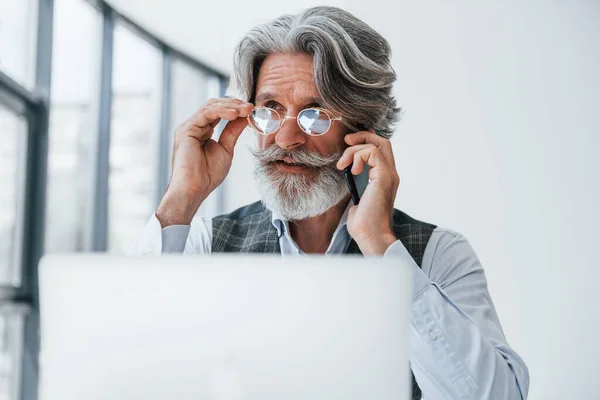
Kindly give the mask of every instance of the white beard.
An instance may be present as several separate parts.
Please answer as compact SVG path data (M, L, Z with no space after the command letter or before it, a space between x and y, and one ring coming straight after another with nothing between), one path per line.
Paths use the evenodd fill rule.
M348 192L343 175L335 166L335 160L339 159L339 154L328 157L319 155L315 153L301 152L305 154L296 154L295 160L301 160L309 165L319 165L310 176L296 173L285 173L277 170L276 165L255 162L254 174L256 187L266 208L287 221L307 219L322 214L345 198ZM272 149L276 152L281 152L281 149Z
M307 219L321 214L337 204L344 199L347 193L346 185L343 176L339 174L334 175L327 171L319 171L318 176L313 178L298 174L275 171L269 172L264 168L256 166L254 173L256 186L261 196L262 201L265 207L286 221Z

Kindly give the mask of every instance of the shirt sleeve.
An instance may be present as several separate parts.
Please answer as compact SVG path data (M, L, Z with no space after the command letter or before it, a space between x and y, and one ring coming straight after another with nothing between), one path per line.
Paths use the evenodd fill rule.
M413 290L411 309L411 367L425 399L526 399L529 386L529 374L525 363L507 343L487 287L487 283L481 263L470 245L462 235L446 230L435 230L423 258L422 269L417 265L399 240L391 245L384 255L397 257L412 270Z
M162 229L161 235L162 237L162 253L184 253L185 247L190 230L190 225L174 225L172 226L168 226Z
M200 217L196 217L190 225L174 225L163 228L154 213L142 231L137 243L136 244L134 253L138 255L157 255L169 253L196 254L210 254L212 241L212 219Z

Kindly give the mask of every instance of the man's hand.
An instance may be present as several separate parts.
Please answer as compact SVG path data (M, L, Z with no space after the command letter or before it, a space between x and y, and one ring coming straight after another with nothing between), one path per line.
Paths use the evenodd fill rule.
M190 224L192 219L200 205L216 187L220 185L230 170L235 145L241 133L247 125L247 117L254 107L251 103L247 103L237 99L222 98L210 100L185 122L178 127L175 133L171 179L166 192L156 212L157 217L163 227L178 224ZM217 141L212 138L215 126L223 119L229 121Z
M365 164L370 165L369 176L370 181L358 205L352 207L349 211L347 226L349 233L359 246L364 255L383 255L389 246L397 240L393 232L392 225L394 202L400 179L396 171L394 158L390 141L377 135L371 130L345 135L345 142L350 146L344 152L337 164L337 168L342 170L353 163L351 171L353 175L359 175L364 169Z

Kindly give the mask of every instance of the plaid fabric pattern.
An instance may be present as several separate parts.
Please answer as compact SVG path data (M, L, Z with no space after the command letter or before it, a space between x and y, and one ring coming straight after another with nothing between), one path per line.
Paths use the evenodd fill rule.
M280 253L279 239L277 231L272 222L271 212L263 207L262 202L257 202L241 208L229 214L212 218L213 237L212 242L212 252ZM417 265L421 266L423 255L432 233L436 226L416 220L398 210L394 210L393 221L393 229L396 236L403 244ZM412 400L418 400L422 398L422 393L413 375L412 374L413 388ZM352 240L345 254L362 254L356 242Z

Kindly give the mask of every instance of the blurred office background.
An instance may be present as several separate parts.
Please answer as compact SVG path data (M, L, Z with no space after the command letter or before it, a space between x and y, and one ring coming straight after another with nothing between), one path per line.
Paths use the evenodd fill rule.
M415 217L465 233L484 263L492 295L509 341L525 359L531 371L530 399L599 399L600 387L596 376L600 361L599 257L596 248L600 198L600 121L600 1L467 2L432 0L424 2L369 0L279 2L151 0L0 0L0 400L35 399L37 376L37 321L36 264L42 254L60 252L126 252L155 208L168 182L173 129L209 98L223 96L231 70L234 45L251 26L274 17L324 3L345 8L375 27L390 41L397 78L396 95L405 112L392 140L402 181L395 205ZM250 170L251 158L246 148L255 140L251 132L242 134L231 172L224 183L202 206L198 214L209 216L225 212L258 199Z

